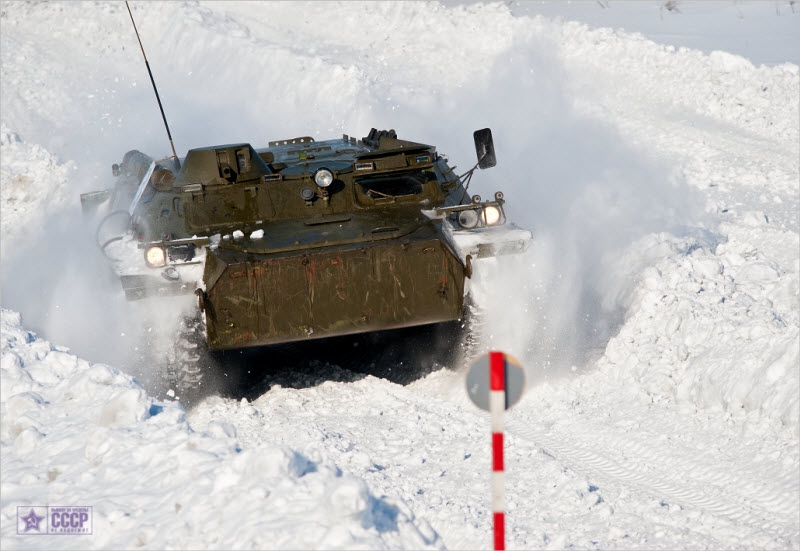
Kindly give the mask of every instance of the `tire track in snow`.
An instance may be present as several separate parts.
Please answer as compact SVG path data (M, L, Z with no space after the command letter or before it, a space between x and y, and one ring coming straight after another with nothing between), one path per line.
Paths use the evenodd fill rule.
M660 502L662 506L677 505L683 509L694 508L727 521L731 529L752 542L759 534L789 544L797 534L787 532L786 527L796 524L798 481L788 476L775 479L767 479L739 461L735 469L723 466L717 470L710 457L695 461L696 451L683 446L679 449L665 449L663 444L632 438L630 434L618 436L596 431L592 433L593 450L584 445L586 434L565 434L566 439L577 443L568 446L541 430L532 429L521 420L508 423L508 433L514 437L532 443L545 453L577 472L582 473L598 487L621 485L645 494ZM669 469L662 468L665 461L669 461Z

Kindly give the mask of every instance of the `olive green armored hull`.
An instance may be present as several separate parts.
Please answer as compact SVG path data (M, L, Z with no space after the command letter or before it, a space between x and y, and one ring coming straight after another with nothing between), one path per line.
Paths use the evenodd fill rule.
M208 347L212 349L229 349L343 335L454 320L462 315L464 288L464 267L431 228L423 228L400 240L384 240L367 244L336 246L294 254L255 254L229 250L218 250L207 255L204 279L212 284L203 295L202 304L206 318Z

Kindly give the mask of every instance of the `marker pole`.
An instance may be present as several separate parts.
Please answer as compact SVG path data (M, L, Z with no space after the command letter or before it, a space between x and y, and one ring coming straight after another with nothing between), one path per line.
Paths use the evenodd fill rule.
M494 550L505 550L505 503L504 450L504 412L507 406L506 397L506 361L505 356L502 352L490 351L489 356L490 394L489 398L492 432L492 503L494 534Z

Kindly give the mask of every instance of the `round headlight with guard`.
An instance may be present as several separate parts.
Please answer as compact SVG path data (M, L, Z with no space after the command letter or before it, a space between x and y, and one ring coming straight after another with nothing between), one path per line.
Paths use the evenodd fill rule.
M151 246L145 250L145 261L147 265L152 268L158 268L166 265L166 251L160 246Z
M490 226L496 224L500 221L501 217L501 213L499 208L490 205L485 207L482 213L482 218L485 224Z
M466 229L470 229L475 228L478 224L479 219L478 214L475 210L463 210L458 213L458 222L461 227Z
M329 169L325 168L319 168L314 174L314 181L319 187L324 188L330 186L333 181L333 174Z

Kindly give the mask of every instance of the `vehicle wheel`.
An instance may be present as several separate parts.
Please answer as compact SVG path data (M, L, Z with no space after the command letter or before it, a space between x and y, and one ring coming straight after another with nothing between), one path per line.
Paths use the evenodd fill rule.
M192 405L201 399L211 391L214 371L217 363L212 353L208 351L206 344L204 323L199 316L186 317L181 320L177 337L172 347L168 352L164 375L167 395L179 400L186 406Z

